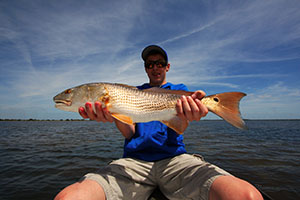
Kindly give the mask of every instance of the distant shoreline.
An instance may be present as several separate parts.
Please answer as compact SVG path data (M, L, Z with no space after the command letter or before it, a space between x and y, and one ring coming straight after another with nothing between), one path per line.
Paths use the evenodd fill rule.
M91 120L81 119L35 119L29 118L31 119L0 119L0 121L89 121ZM300 121L300 119L244 119L244 121ZM221 119L203 119L200 121L224 121Z
M0 121L87 121L89 120L81 119L0 119Z

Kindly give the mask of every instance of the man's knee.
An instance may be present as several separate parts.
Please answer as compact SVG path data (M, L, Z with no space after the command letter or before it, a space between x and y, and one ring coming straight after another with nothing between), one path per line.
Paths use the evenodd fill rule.
M76 199L80 197L82 192L81 191L79 183L75 183L65 188L61 191L58 194L55 198L54 200L67 200Z
M210 189L210 200L217 200L221 199L224 200L228 199L232 200L234 199L255 200L263 200L263 198L259 191L253 186L247 182L245 181L232 176L221 176L216 179L213 183Z
M59 193L55 198L54 200L74 200L78 199L94 200L98 199L99 200L105 200L105 195L104 191L100 185L96 182L91 180L83 180L85 181L75 183L67 187L60 192Z
M259 191L255 188L253 186L251 187L245 188L245 190L242 195L243 195L243 199L248 200L263 200L263 198Z

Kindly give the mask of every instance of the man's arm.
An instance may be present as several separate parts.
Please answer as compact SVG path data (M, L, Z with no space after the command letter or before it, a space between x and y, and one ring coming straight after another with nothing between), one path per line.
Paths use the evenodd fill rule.
M95 113L92 107L92 103L88 102L85 105L85 109L84 107L80 107L79 109L79 113L84 119L89 118L90 120L94 120L98 122L111 122L109 123L115 122L116 126L125 138L129 139L130 138L134 135L135 131L135 129L134 125L129 125L122 122L118 120L113 118L109 111L105 108L103 110L101 103L99 102L95 102L94 107L95 105Z

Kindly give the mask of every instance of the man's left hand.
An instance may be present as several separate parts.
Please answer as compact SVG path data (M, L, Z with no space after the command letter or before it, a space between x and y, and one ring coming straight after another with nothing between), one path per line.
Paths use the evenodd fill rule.
M191 96L183 96L178 100L176 105L177 115L181 118L185 120L192 121L199 121L201 118L206 116L208 112L208 110L206 106L201 102L201 99L205 96L206 96L205 92L201 90L197 90L199 91L195 91Z

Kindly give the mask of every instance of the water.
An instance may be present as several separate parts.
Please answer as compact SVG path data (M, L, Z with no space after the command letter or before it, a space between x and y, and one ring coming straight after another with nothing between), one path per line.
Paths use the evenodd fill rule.
M113 124L103 124L87 121L0 121L0 199L51 199L64 187L73 183L88 172L93 172L113 159L117 159L122 156L123 139ZM203 121L192 123L186 132L184 142L189 153L200 153L206 160L223 168L239 177L247 180L275 199L300 199L300 121L247 121L249 131L241 131L227 124L223 121Z

